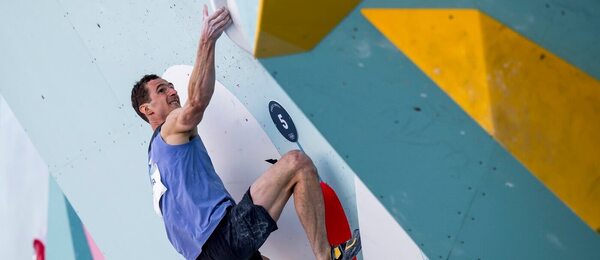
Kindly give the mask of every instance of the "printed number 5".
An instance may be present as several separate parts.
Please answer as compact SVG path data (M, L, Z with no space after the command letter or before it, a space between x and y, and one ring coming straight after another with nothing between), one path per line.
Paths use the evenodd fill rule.
M288 129L288 125L286 121L283 119L281 114L278 114L278 117L280 121L283 125L284 129L288 130L286 129Z

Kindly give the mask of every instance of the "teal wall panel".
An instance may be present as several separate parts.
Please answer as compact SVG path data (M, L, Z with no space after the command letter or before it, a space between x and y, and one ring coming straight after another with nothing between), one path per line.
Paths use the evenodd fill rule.
M521 34L596 78L600 80L600 65L597 61L600 57L600 50L596 47L600 39L596 29L600 21L600 11L597 1L593 0L568 1L562 0L499 1L495 0L455 0L451 1L429 0L367 0L358 8L475 8L485 12Z
M48 230L46 248L46 257L50 260L55 259L66 260L70 259L85 260L89 260L93 259L91 255L87 238L84 232L84 228L79 218L71 205L58 186L54 179L50 178L49 183L49 193Z
M261 62L375 195L422 249L430 259L596 259L600 257L600 236L588 227L491 137L360 14L360 8L478 8L595 77L600 78L599 48L595 47L600 37L594 28L600 26L600 16L594 14L600 5L593 1L370 1L366 0L312 51L301 54L260 60Z
M46 241L46 247L45 251L47 260L72 260L76 259L73 237L71 233L71 227L68 214L68 203L56 182L50 177L49 186L49 194L48 199L49 203L48 210L48 231Z
M93 260L90 250L87 238L84 232L84 228L80 219L76 213L72 206L69 202L67 198L64 198L66 207L70 230L71 237L73 242L73 247L75 254L75 258L79 260Z

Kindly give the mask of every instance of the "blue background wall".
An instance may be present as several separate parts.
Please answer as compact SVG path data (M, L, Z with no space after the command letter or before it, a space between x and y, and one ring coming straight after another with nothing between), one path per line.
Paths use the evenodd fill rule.
M360 14L360 8L477 8L595 77L600 78L599 47L600 4L596 1L368 1L363 2L311 52L260 61L311 120L427 255L431 259L599 259L600 236L587 226L491 137Z

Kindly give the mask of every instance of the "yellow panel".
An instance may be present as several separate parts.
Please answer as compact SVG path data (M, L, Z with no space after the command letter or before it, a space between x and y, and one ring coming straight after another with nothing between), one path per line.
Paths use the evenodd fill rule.
M600 82L553 54L478 10L434 9L362 9L363 14L390 40L491 135L495 138L592 228L600 231Z
M304 0L300 1L294 0L261 0L258 25L255 42L254 56L258 58L263 58L296 53L310 50L336 26L361 0Z

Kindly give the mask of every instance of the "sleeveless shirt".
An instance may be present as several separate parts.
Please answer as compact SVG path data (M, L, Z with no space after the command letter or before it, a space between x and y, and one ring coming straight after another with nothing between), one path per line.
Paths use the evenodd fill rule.
M187 143L178 145L167 144L160 135L160 126L156 131L149 148L149 172L153 189L154 208L158 215L162 216L168 238L177 251L187 259L196 259L201 252L204 244L226 213L228 207L234 205L234 201L217 174L200 136L196 135Z

